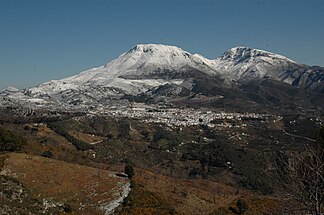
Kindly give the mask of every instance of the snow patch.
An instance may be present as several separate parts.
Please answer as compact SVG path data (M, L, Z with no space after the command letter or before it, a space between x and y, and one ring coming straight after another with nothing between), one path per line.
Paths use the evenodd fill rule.
M117 198L110 202L106 204L101 206L101 210L102 208L105 212L105 215L108 215L114 212L114 211L118 206L122 204L123 200L127 197L131 189L130 187L130 183L128 181L122 188L122 192L120 193L116 193L116 196Z
M321 71L316 71L312 69L308 72L304 72L298 68L304 68L303 65L297 63L283 56L262 50L245 47L236 47L229 50L220 57L212 60L206 58L198 54L192 54L175 46L171 46L158 44L141 44L135 46L128 51L122 54L116 59L103 66L87 70L71 77L59 80L53 80L32 88L20 90L10 87L0 92L1 101L1 105L12 102L17 102L24 105L29 104L41 105L45 106L49 104L71 107L76 107L82 105L103 103L113 99L117 100L126 95L137 95L167 84L173 84L192 89L193 80L186 76L186 72L196 70L207 75L221 78L229 87L233 82L243 81L251 79L264 78L277 80L291 84L299 77L302 76L298 83L298 87L305 88L310 86L314 88L321 85L322 76ZM186 81L182 80L181 77L185 77Z

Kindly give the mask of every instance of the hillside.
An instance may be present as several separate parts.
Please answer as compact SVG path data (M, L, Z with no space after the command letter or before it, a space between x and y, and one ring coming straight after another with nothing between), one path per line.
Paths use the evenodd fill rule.
M123 201L117 199L126 197L129 190L129 183L127 179L116 176L114 172L75 164L68 163L38 156L24 154L10 153L5 156L4 164L1 170L1 177L10 177L15 181L19 181L35 200L39 212L34 211L37 215L42 213L49 214L54 211L59 211L67 213L80 214L106 214ZM0 210L13 214L19 213L20 209L24 207L29 207L31 199L21 196L22 200L17 204L13 193L9 200L0 206ZM14 188L10 184L7 189ZM5 192L3 189L1 192Z

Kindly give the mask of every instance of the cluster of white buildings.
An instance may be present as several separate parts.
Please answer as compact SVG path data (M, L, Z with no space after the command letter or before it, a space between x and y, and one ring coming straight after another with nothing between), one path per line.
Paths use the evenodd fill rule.
M245 126L247 125L242 122L235 125L225 122L227 121L241 121L244 119L254 119L265 120L271 116L267 114L249 113L232 113L208 111L201 110L197 110L190 108L180 109L182 108L170 108L159 106L150 106L142 104L136 104L136 106L112 108L107 110L106 114L111 115L115 117L126 117L139 119L145 122L163 123L172 126L185 126L202 125L206 125L210 127L214 127L218 126L222 127Z

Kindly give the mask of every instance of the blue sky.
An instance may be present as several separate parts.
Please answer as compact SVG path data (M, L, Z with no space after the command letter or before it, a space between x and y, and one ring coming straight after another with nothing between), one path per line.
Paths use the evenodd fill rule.
M21 88L33 86L48 80L64 78L73 75L90 68L100 66L115 58L136 44L143 43L158 43L175 45L193 53L198 53L210 58L215 58L230 48L240 45L263 49L282 54L301 63L324 66L324 0L127 0L0 0L0 89L10 86Z

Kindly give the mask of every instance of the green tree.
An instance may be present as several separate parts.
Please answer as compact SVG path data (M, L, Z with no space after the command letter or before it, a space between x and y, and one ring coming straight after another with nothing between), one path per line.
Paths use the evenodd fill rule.
M239 211L239 214L244 214L248 209L248 204L246 200L244 199L239 199L238 201L237 199L236 205Z
M25 144L25 140L20 136L13 133L11 131L0 128L0 151L20 151Z
M133 168L133 163L130 161L126 160L125 165L125 175L126 173L131 180L135 174L134 167Z
M238 215L242 215L246 213L248 209L248 204L247 200L243 199L238 199L235 204L235 207L231 207L229 208L233 213Z
M320 128L317 133L317 145L319 146L320 150L324 150L324 126Z

